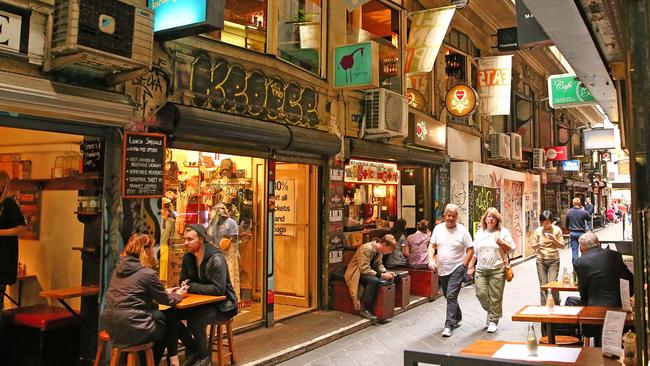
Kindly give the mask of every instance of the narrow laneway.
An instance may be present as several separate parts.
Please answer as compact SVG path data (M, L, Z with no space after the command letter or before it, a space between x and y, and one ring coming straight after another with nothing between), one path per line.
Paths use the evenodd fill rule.
M441 337L444 320L445 302L443 297L394 317L389 323L368 328L286 362L281 365L339 365L343 366L354 365L403 365L403 349L413 349L429 351L457 352L478 339L486 339L516 341L525 341L527 324L510 320L510 316L524 305L539 303L538 282L534 260L529 260L515 266L515 279L506 285L504 297L504 318L500 321L498 333L492 334L485 333L484 327L486 314L476 299L473 286L462 288L459 300L463 313L463 324L455 330L453 336L446 338ZM622 224L618 223L596 232L601 240L622 240ZM568 267L571 272L570 262L571 251L567 248L561 252L561 268ZM572 293L565 292L561 294L563 300ZM535 327L539 334L539 323Z

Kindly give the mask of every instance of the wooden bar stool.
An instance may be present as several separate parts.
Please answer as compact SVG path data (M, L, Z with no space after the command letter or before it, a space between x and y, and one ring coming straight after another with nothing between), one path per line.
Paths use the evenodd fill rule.
M135 366L138 364L139 352L144 351L146 358L146 366L155 366L154 362L153 349L152 349L154 343L150 343L122 349L115 347L112 348L110 366L119 366L123 354L126 353L127 355L127 366Z
M93 365L94 366L99 366L105 348L108 341L109 342L110 341L110 337L108 333L106 331L102 330L99 334L98 347L95 359Z
M224 358L229 357L230 363L234 365L236 361L233 332L232 331L232 319L226 321L210 324L209 337L210 357L212 358L214 351L217 351L218 357L218 366L224 366ZM227 343L224 343L223 336L223 326L225 326L226 330ZM227 352L224 352L224 347L227 348ZM216 342L215 339L215 333L216 335Z

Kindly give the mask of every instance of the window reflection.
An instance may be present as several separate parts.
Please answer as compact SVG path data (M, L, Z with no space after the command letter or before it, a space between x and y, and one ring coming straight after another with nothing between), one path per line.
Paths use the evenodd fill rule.
M321 22L321 0L286 0L279 3L278 50L278 57L315 74L320 74Z
M265 52L267 21L267 0L226 0L224 12L224 29L212 32L206 34L206 36L226 43L260 52Z

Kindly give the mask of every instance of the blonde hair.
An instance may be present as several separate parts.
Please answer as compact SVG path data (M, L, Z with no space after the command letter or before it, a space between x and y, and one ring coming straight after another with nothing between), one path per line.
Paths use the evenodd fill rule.
M490 207L485 210L485 211L481 218L480 223L481 228L486 229L487 229L487 224L486 219L489 214L491 214L496 217L498 222L496 226L497 229L501 229L502 217L502 216L499 212L495 207Z
M152 269L156 267L156 259L148 255L146 249L154 245L155 241L153 237L147 234L135 233L129 239L124 249L121 254L121 256L132 256L140 259L141 264L144 266Z
M11 179L6 171L2 170L0 170L0 203L2 203L9 194L9 188Z

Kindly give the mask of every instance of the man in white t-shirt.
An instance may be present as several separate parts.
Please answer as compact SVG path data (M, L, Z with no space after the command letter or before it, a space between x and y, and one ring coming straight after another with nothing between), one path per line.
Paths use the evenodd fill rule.
M462 312L458 303L458 296L465 273L469 276L473 275L474 268L467 268L474 253L473 243L469 232L462 224L458 224L458 206L449 203L445 208L443 216L445 222L436 225L432 233L428 250L429 262L429 267L438 271L440 286L447 301L445 327L442 333L443 338L451 336L454 328L460 325L462 318Z

